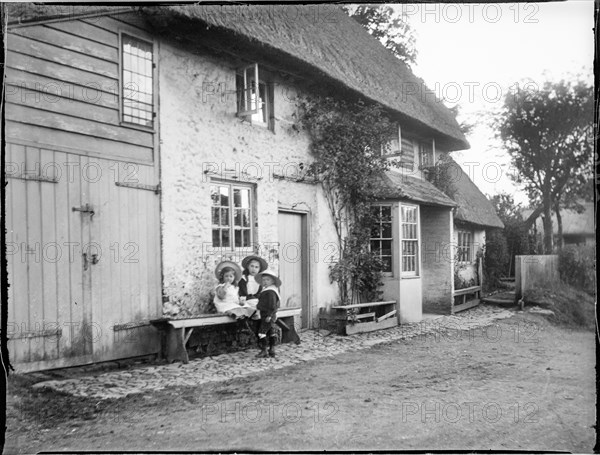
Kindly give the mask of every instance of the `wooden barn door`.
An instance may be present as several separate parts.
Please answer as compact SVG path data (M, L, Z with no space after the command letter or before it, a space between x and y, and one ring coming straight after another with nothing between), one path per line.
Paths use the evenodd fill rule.
M73 365L157 352L156 340L147 320L160 314L161 292L159 217L158 195L151 190L157 182L154 165L139 165L8 143L5 166L8 184L6 195L7 251L9 290L9 347L12 362L21 371L27 371Z
M281 291L282 307L302 307L301 328L309 328L310 321L308 266L308 242L307 215L303 213L280 211L278 216L279 254L279 272L282 283Z

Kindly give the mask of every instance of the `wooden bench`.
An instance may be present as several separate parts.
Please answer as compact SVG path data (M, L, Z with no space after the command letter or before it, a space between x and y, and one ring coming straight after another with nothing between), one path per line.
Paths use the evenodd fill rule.
M192 318L182 319L162 318L149 321L153 326L159 330L161 337L161 348L159 354L159 359L165 359L169 362L179 360L185 363L189 363L189 357L187 352L186 345L195 329L200 329L206 327L219 325L234 324L239 322L229 316L222 314L207 314ZM278 324L283 328L282 342L291 342L300 343L300 339L295 329L295 322L294 318L300 315L301 308L282 308L277 311Z
M345 327L345 334L349 335L357 333L369 332L382 329L394 327L398 325L397 310L397 301L383 301L381 302L372 302L349 305L333 306L331 308L334 313L333 318L343 322L342 326Z
M453 314L457 312L465 310L476 306L480 303L480 299L482 287L480 285L476 286L473 286L466 288L453 291L453 295L452 308L451 313ZM454 297L458 296L462 296L462 303L458 305L454 305ZM467 301L466 297L471 294L475 294L475 299Z

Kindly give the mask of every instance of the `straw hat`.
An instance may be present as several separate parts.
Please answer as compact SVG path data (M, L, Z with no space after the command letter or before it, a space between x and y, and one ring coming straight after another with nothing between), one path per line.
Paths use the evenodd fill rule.
M262 277L266 275L272 277L277 287L280 287L282 283L278 276L277 275L273 270L268 269L256 275L255 278L258 282L262 284Z
M268 265L267 261L259 256L255 255L245 257L242 261L242 268L247 269L250 263L250 262L255 261L259 262L260 266L259 273L264 271L264 270L268 269Z
M215 271L215 275L220 282L220 276L221 272L224 268L229 267L233 269L235 273L235 282L238 282L240 280L242 273L240 266L236 263L232 261L222 261L216 266Z

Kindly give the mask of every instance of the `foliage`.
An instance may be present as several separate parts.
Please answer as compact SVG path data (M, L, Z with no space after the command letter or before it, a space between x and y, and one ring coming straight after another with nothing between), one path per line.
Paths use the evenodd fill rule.
M522 91L506 95L503 109L495 125L499 136L510 155L518 173L515 178L518 183L525 183L525 188L532 202L542 202L544 209L544 246L547 253L552 252L552 225L551 210L555 208L563 193L576 189L590 180L593 141L590 134L593 130L593 90L583 81L561 81L556 83L546 82L541 89L533 91Z
M451 159L448 154L442 153L435 165L422 168L427 171L426 173L428 181L449 197L453 198L456 192L455 182L458 174L457 173L458 164Z
M383 157L382 150L386 150L395 130L395 125L385 116L379 105L340 100L329 97L304 99L301 106L301 122L311 138L311 152L315 161L309 166L308 175L313 176L322 186L333 220L338 240L339 251L338 262L331 267L331 279L339 284L341 302L348 303L372 295L380 282L382 266L378 258L369 251L370 230L375 220L371 208L377 193L379 177L390 166L390 162Z
M415 36L410 24L402 19L401 15L393 10L393 8L387 5L366 5L362 4L357 6L342 6L345 12L357 22L369 31L370 34L377 39L398 58L404 62L409 66L416 63L417 53Z
M559 272L562 280L571 285L587 292L593 295L596 288L596 259L594 246L580 246L568 245L559 252Z
M485 250L483 266L484 282L488 288L497 288L500 284L500 278L504 276L509 257L507 242L504 233L499 229L495 229L490 232L486 238Z
M515 260L516 255L526 255L534 252L534 246L522 217L522 208L520 204L516 204L512 195L505 193L500 193L493 196L490 200L505 227L503 233L507 243L508 251L507 262L504 270L506 275L510 276L514 274Z

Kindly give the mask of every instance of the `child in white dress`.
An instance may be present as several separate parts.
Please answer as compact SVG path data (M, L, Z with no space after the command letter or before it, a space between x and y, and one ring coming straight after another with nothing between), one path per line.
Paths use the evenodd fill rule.
M256 310L244 302L240 303L237 283L241 276L241 269L236 263L229 261L223 261L215 268L215 274L219 280L220 284L216 287L215 291L214 304L217 312L226 314L237 319L241 319L252 316Z

